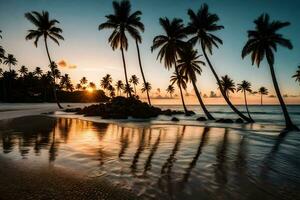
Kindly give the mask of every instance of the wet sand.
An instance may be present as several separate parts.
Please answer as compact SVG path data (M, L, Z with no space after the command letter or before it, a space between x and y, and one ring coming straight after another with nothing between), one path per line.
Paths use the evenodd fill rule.
M0 157L0 161L1 165L0 170L0 199L7 200L15 200L20 199L24 200L31 199L81 199L96 199L121 200L125 199L132 200L137 198L130 192L112 185L106 180L97 178L89 178L74 171L67 169L57 167L45 166L42 165L34 169L26 167L21 161L17 163L9 161L8 159L4 159Z

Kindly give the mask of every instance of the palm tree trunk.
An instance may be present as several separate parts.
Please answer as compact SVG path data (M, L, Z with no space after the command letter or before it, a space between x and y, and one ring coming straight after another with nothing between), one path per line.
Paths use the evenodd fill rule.
M285 119L286 126L286 130L299 130L298 127L295 126L291 120L285 104L283 99L281 95L281 94L277 81L273 65L269 60L269 65L271 73L272 79L274 85L275 91L281 106Z
M55 83L55 77L52 71L53 81L53 92L54 98L57 104L60 109L64 109L63 108L60 104L57 97L57 93ZM44 36L44 41L46 49L47 55L50 63L50 67L52 64L52 60L51 60L48 48L46 36Z
M204 103L203 102L203 101L196 85L194 80L192 80L192 84L197 97L200 104L202 108L202 109L209 120L215 120L215 119L206 108Z
M144 84L145 85L146 85L146 81L143 70L141 62L139 47L138 42L136 39L136 44L138 56L139 63L140 69L142 76ZM149 91L147 89L146 91L148 102L148 103L151 107L151 103L149 95Z
M210 68L214 75L216 79L219 86L221 92L225 100L232 110L237 114L243 119L248 122L253 123L254 121L254 120L249 118L240 112L230 101L222 87L220 80L211 63L208 57L204 48L203 42L201 42L201 45L202 51Z
M248 107L246 95L246 91L244 91L244 96L246 109L248 114L249 118L252 119L250 115L250 113Z
M133 84L134 85L134 89L135 95L136 97L136 86L137 85Z
M262 100L263 96L261 93L261 107L263 104L263 98Z
M121 49L120 47L121 50L123 63L125 78L126 83L129 87L129 84L127 74L126 65L125 60L124 53L122 45L122 42L121 45ZM132 97L131 92L129 89L129 96Z
M182 88L180 84L178 84L178 85L180 92L182 102L185 114L187 115L188 113L188 111L186 107L183 95L182 90ZM176 75L179 76L179 74L176 64L175 67Z

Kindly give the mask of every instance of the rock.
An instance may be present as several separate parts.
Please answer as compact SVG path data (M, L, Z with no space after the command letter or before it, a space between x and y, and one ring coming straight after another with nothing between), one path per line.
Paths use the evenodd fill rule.
M216 121L216 122L221 123L233 123L235 122L231 119L227 119L221 118L217 120Z
M170 120L172 121L177 122L180 120L178 118L174 117Z
M224 119L223 123L233 123L235 122L231 119Z
M204 117L199 117L195 120L200 121L205 121L208 120Z
M235 120L235 123L244 123L244 121L240 118L239 118Z
M217 119L215 122L219 123L223 123L224 119L225 118L219 118L221 119Z
M83 109L79 108L67 108L69 109L65 109L64 112L76 112L76 113L81 111Z
M185 113L185 116L190 116L195 114L195 112L191 111L187 111L187 113Z
M166 115L168 116L180 114L184 114L184 112L182 111L172 110L169 109L161 111L160 115L161 114Z

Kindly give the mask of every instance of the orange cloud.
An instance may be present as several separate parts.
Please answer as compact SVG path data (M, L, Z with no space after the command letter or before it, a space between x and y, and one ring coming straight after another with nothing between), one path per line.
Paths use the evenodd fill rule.
M77 68L77 65L69 63L69 62L63 59L59 61L58 62L58 66L64 68L66 67L70 69L73 69Z

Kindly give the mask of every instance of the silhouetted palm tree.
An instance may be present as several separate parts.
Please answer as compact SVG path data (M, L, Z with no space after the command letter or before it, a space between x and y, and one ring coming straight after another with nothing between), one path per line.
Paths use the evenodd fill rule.
M133 89L130 84L126 84L124 87L123 91L126 95L128 97L130 93L134 92L133 91Z
M121 91L124 90L124 85L122 81L120 80L118 80L116 84L115 84L117 92L119 96L121 95Z
M36 67L34 71L34 75L35 74L40 77L42 76L43 72L40 67Z
M7 57L4 58L4 60L3 64L8 65L9 69L9 71L13 71L11 70L11 66L15 66L17 64L17 60L12 54L8 54Z
M89 83L89 88L90 88L94 90L96 90L96 84L92 82Z
M172 94L176 91L175 90L173 85L169 85L166 90L167 92L168 93L169 93L171 98L172 98Z
M143 84L143 85L141 89L142 93L147 92L149 93L151 91L152 87L150 83L148 82L144 83Z
M186 81L187 83L187 77L182 74L182 72L178 72L178 75L175 71L174 75L172 75L170 81L172 86L173 85L176 83L179 88L180 85L180 89L182 87L185 91L187 87ZM181 98L184 109L186 107L185 104L184 98L182 92L182 90L180 90ZM187 114L187 109L186 112Z
M76 85L75 89L79 91L83 88L82 87L80 83L76 84Z
M19 71L22 77L24 78L25 74L26 76L28 72L28 68L26 66L22 65Z
M68 86L70 86L71 82L71 80L68 74L66 74L60 77L60 81L59 85L60 83L60 88L63 89L69 90L67 89L69 89Z
M0 65L2 63L4 58L5 58L5 51L3 47L1 45L0 47Z
M109 94L111 97L115 97L115 88L111 85L110 84L108 88Z
M237 85L237 92L241 91L242 93L243 91L245 103L246 108L249 118L251 118L250 113L248 107L246 94L247 92L252 93L251 84L250 82L243 80L242 83L238 84Z
M104 90L108 90L109 86L111 86L112 80L112 78L110 74L106 74L101 80L100 85Z
M127 85L129 84L127 75L125 59L124 54L124 49L127 50L128 46L128 42L126 34L127 31L134 39L140 38L139 33L137 29L139 29L143 28L143 26L139 21L139 15L141 14L140 11L135 12L131 15L131 6L129 1L124 0L120 2L113 1L114 14L106 15L107 20L106 22L99 25L99 30L106 29L113 29L113 32L109 38L109 42L113 50L120 48L122 55L123 64L126 83ZM129 95L131 98L131 92L129 89Z
M235 88L235 84L233 80L227 75L223 76L221 78L221 87L223 88L219 88L219 89L224 91L227 98L229 98L229 94L230 92L234 93L236 89Z
M81 84L83 90L87 89L86 88L86 85L88 81L86 77L82 77L80 80L80 84Z
M178 57L178 53L180 49L181 49L185 46L185 42L182 40L187 37L186 36L185 29L182 20L177 18L172 19L171 21L167 18L161 18L160 17L159 22L163 29L165 33L165 35L160 35L156 36L153 40L153 44L151 48L151 51L153 51L159 48L160 48L159 53L158 51L157 59L159 58L161 63L163 59L165 67L169 70L173 66L175 66L175 72L177 76L179 76L179 72L176 63ZM178 85L180 92L180 93L182 96L182 86L179 83ZM184 103L183 104L184 110L187 115L188 111ZM180 97L183 101L183 96Z
M49 38L53 41L59 45L59 41L57 40L64 40L63 36L61 35L62 31L63 30L55 26L59 23L59 21L55 19L50 20L49 17L49 13L46 11L42 11L42 13L41 13L34 11L29 13L25 13L25 17L37 28L35 30L31 30L27 31L29 32L27 36L26 35L26 40L34 40L34 43L36 47L38 46L38 42L41 37L43 37L46 50L50 65L52 65L52 61L50 56L47 41L48 37ZM55 83L53 87L54 97L59 108L63 108L62 107L59 102L57 97Z
M218 47L218 45L223 43L221 39L214 35L213 33L224 28L224 27L218 24L219 18L217 14L213 14L209 12L207 4L203 4L196 14L192 9L188 9L188 13L190 20L188 24L187 31L193 37L188 41L195 45L198 41L200 44L207 63L209 66L213 74L216 79L221 92L225 100L232 110L245 120L249 122L253 122L252 120L240 112L231 102L224 91L221 86L221 82L218 76L209 59L206 51L212 54L212 47Z
M138 85L139 81L138 77L136 75L132 75L129 81L129 82L133 84L134 88L134 92L136 96L136 85Z
M271 22L268 14L263 14L254 21L255 25L255 29L248 31L248 40L244 47L242 51L242 56L243 58L250 54L251 54L252 65L255 63L258 67L263 59L266 58L269 65L274 86L275 90L283 112L285 118L286 128L288 130L293 130L298 129L293 123L290 117L280 91L276 77L274 69L274 51L276 52L278 45L285 47L292 50L293 47L289 39L284 38L283 35L278 33L279 30L291 24L288 22L273 21Z
M297 69L296 73L291 77L296 79L294 80L300 84L300 66L298 66L298 71Z
M202 70L199 65L205 65L205 63L199 60L199 56L197 55L197 51L193 50L192 46L188 45L187 47L180 51L179 52L179 59L177 64L178 68L181 72L192 84L197 97L202 109L209 120L214 120L214 118L210 113L205 106L201 97L201 95L197 88L196 83L197 79L196 74L200 75Z
M268 95L269 94L268 89L264 87L260 87L258 91L258 92L261 96L261 105L263 105L263 95Z

